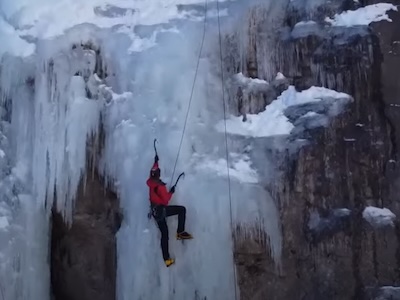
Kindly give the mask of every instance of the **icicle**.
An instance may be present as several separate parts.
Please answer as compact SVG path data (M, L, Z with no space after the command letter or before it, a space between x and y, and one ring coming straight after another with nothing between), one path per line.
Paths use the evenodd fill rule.
M88 138L97 134L100 120L100 113L104 102L96 96L94 100L88 99L88 91L93 92L87 82L95 67L95 51L79 48L73 49L70 54L61 52L48 59L44 59L38 63L35 82L34 117L33 131L35 135L33 149L33 171L34 175L33 182L34 192L38 200L39 206L44 206L46 200L49 205L47 206L50 210L55 196L57 209L61 211L67 222L71 221L76 191L86 167L86 151Z

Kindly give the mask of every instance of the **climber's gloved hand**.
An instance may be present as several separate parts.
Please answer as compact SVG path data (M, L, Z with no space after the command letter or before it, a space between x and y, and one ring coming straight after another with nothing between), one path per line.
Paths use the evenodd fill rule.
M171 186L170 193L172 193L172 195L175 191L175 186L173 186L172 188Z

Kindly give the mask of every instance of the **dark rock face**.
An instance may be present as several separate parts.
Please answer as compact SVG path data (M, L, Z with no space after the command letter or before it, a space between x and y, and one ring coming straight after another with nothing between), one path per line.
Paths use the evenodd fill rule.
M398 287L383 287L381 288L369 289L366 291L368 296L368 299L379 300L399 300L400 298L400 288Z
M289 139L307 138L309 143L296 151L281 155L280 174L272 185L275 199L279 205L283 240L281 264L278 269L260 241L242 240L236 243L235 255L242 299L391 299L393 290L381 290L381 286L395 286L400 284L399 226L374 229L362 217L363 209L369 205L389 208L398 216L400 211L397 199L400 183L397 169L399 112L392 106L400 101L400 61L397 53L400 18L398 14L390 14L393 23L383 22L374 25L369 29L363 28L327 29L317 24L306 33L291 29L305 14L289 6L289 14L282 16L281 24L290 24L274 37L266 39L268 27L264 26L265 20L259 19L262 13L255 13L249 33L249 43L258 43L245 54L248 60L255 60L250 69L230 56L226 61L231 63L227 70L232 75L240 68L247 76L270 80L273 73L282 72L299 91L314 86L322 86L350 94L354 100L341 115L331 120L327 127L316 128L297 134ZM349 9L347 1L335 1L334 9ZM275 47L276 51L272 59L265 57L265 48L270 49ZM314 15L329 12L330 8L318 8ZM255 97L251 100L265 105L263 97ZM227 43L234 44L234 39L230 38ZM269 62L268 68L259 64ZM238 107L237 114L242 114Z
M100 176L96 172L81 181L76 200L76 207L70 227L65 224L61 215L54 210L52 216L51 263L51 271L52 293L55 300L109 300L116 299L116 240L115 235L120 226L121 218L119 211L119 202L117 197L111 190L106 188Z

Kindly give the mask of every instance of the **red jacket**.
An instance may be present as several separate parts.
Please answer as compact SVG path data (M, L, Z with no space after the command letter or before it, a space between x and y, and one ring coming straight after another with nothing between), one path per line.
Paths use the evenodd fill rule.
M160 205L168 205L169 202L172 196L172 193L168 192L165 183L158 179L153 178L149 178L146 182L149 187L149 192L150 202L154 204ZM158 168L158 164L154 163L152 170L156 169Z

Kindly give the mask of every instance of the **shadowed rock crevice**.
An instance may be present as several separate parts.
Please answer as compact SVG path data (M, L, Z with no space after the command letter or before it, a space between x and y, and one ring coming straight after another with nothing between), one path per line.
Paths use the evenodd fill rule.
M96 172L82 180L77 194L75 211L73 217L72 225L68 227L60 214L53 209L52 214L51 269L52 292L55 300L81 300L90 299L109 300L116 299L116 240L115 235L121 225L121 216L119 212L118 196L106 187L100 176Z
M90 138L87 143L86 154L86 171L79 184L75 200L75 205L71 223L66 223L62 216L54 206L52 210L51 245L51 276L52 296L54 300L89 300L93 299L104 300L111 300L116 299L116 288L117 252L116 234L121 226L123 216L119 204L119 197L114 191L113 187L106 183L104 179L99 173L97 167L97 162L104 144L104 130L100 129L99 134Z

